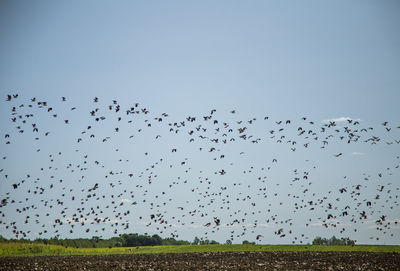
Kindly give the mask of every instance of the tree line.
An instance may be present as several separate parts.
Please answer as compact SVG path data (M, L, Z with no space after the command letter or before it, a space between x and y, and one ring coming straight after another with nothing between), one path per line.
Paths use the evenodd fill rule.
M173 238L161 238L159 235L155 234L151 236L146 234L142 235L134 233L129 234L124 234L120 236L107 239L102 239L101 237L95 236L91 238L65 239L53 238L48 239L40 238L34 240L26 239L7 239L1 236L0 237L0 243L30 243L50 245L58 245L67 247L84 248L102 248L123 247L146 246L171 245L187 245L191 243L183 240L177 240Z
M349 245L353 246L355 245L355 241L348 238L343 238L339 239L334 236L329 239L325 238L317 237L313 240L312 244L315 245Z
M207 245L212 244L210 245L216 244L220 244L217 241L213 240L204 239L200 239L196 236L191 244L196 245Z
M146 234L142 235L135 233L131 233L129 234L123 234L117 237L113 237L108 239L102 239L101 237L95 236L91 238L65 239L53 238L48 239L40 238L34 240L26 239L6 239L0 235L0 243L31 243L50 245L58 245L67 247L84 248L100 248L125 247L148 246L177 245L200 245L219 244L216 240L200 239L196 236L192 242L181 240L177 240L173 238L163 238L156 234L151 236ZM355 241L348 238L343 238L339 239L334 236L328 239L326 238L316 237L312 243L314 245L355 245ZM244 244L255 244L255 242L250 242L246 240L241 243ZM231 240L227 240L225 244L232 244Z

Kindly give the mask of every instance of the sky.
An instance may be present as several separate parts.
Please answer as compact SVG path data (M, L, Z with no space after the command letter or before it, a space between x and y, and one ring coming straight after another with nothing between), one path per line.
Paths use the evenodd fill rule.
M0 1L0 123L3 136L1 168L0 198L17 201L0 208L3 213L0 235L13 238L12 222L31 239L58 234L63 237L113 236L116 227L119 233L134 232L157 234L166 237L177 234L179 239L193 240L194 236L225 242L234 230L234 243L246 239L263 243L309 243L317 235L328 238L333 235L354 238L360 243L399 244L400 239L398 199L399 175L398 169L400 110L400 67L399 2L393 1L158 1ZM112 201L126 204L115 209L126 212L128 203L132 208L130 214L96 225L75 226L72 234L68 223L77 208L97 209L87 218L112 216ZM372 127L359 141L349 144L340 138L346 125L361 135L361 129ZM62 194L69 209L65 211L64 224L53 227L54 220L60 217L60 206L50 208L44 201L55 202ZM322 220L331 212L341 213L346 206L350 206L349 216L334 218L343 225L324 228ZM321 128L328 124L335 119L340 133L329 127L333 135L323 150ZM158 213L168 221L168 229L160 230L160 221L148 225L151 213ZM325 199L313 212L310 206L294 213L295 205ZM97 195L105 195L101 200L86 199L88 191L96 183L100 184ZM221 143L224 129L229 136L229 127L234 131L236 140L228 144ZM298 126L315 132L318 140L299 135ZM291 182L296 172L309 172L308 181ZM383 213L391 224L380 230L375 223ZM360 209L379 193L384 193L373 208ZM359 182L366 187L356 200L351 193ZM11 185L20 182L28 174L41 180L23 182L16 190ZM18 114L34 116L11 122L14 105ZM237 130L245 124L248 140L242 140ZM382 138L376 145L365 141L370 135ZM140 114L125 114L137 102ZM96 116L107 118L97 123L89 113L97 108ZM14 213L28 203L39 208ZM36 140L31 123L39 126L40 139ZM361 224L358 216L365 209L369 217ZM47 187L42 195L31 195L37 187ZM129 229L124 230L119 221L129 220ZM179 127L167 124L182 121L187 125ZM274 233L284 227L285 238ZM18 94L18 98L6 101L9 94ZM37 101L47 101L49 105L41 108ZM329 201L338 208L325 209ZM240 223L225 226L237 217ZM17 125L25 127L24 133L18 133ZM64 181L53 186L49 188L54 179ZM188 116L197 117L195 122L186 121ZM357 228L351 220L353 213L357 219ZM214 217L220 218L221 226L216 225ZM129 197L132 190L138 200ZM110 172L123 172L119 175L106 174ZM208 131L194 129L200 125ZM345 187L348 192L342 193L338 190ZM204 120L203 116L212 116L211 120ZM122 111L115 112L117 103ZM242 223L245 211L248 218ZM76 193L76 201L69 199ZM210 141L218 137L219 143Z

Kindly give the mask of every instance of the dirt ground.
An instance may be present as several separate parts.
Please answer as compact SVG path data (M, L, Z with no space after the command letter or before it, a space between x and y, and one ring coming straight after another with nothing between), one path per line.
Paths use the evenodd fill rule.
M59 271L66 270L175 270L268 270L380 270L400 270L400 253L341 252L227 252L223 253L196 253L174 254L148 254L81 256L52 256L30 257L12 257L0 258L0 270L55 270Z

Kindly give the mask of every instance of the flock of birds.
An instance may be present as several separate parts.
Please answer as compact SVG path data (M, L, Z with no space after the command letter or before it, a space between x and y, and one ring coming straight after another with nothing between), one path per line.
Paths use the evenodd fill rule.
M399 156L395 154L390 165L382 169L370 167L359 176L342 176L339 181L330 180L330 176L318 176L320 164L312 157L321 157L333 164L339 159L348 159L343 151L348 145L389 148L394 153L400 144L399 127L383 121L379 127L363 126L361 121L348 118L340 123L335 121L317 122L304 117L293 120L274 120L267 116L238 119L236 110L225 112L226 120L221 118L215 108L200 116L186 116L174 121L168 113L155 114L137 102L125 108L116 100L106 103L96 96L86 107L70 104L70 100L63 96L52 104L33 97L22 103L17 93L6 96L10 116L7 125L9 132L4 130L0 174L0 233L10 234L16 238L91 236L107 236L135 232L142 227L144 231L180 239L185 231L196 231L203 240L218 236L235 241L248 238L261 243L272 235L285 242L300 243L310 242L308 233L299 229L315 227L337 230L343 236L350 235L363 226L373 228L376 233L368 238L377 241L387 235L393 238L399 221L399 187L397 181L400 162Z

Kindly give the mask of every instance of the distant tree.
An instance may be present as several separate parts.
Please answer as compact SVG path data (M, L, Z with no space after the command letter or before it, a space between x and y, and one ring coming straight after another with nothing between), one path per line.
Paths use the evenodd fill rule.
M200 243L200 245L206 245L210 244L210 241L207 239L203 240L201 240Z
M152 243L155 245L162 245L162 239L159 235L155 234L152 236Z
M315 245L322 245L323 243L322 242L322 238L321 237L317 237L313 240L312 244Z
M333 235L330 239L318 237L315 238L312 243L314 245L355 245L355 241L354 240L350 240L348 237L339 239L334 236Z
M39 244L59 245L67 247L84 248L105 248L133 246L143 246L166 245L184 245L191 244L187 241L181 240L175 240L174 238L170 238L162 239L159 235L155 234L151 236L147 234L141 235L134 233L129 234L124 234L117 237L113 237L109 239L102 239L98 236L94 236L89 239L78 238L80 239L60 239L56 237L49 239L38 238L33 241L29 239L7 239L0 236L0 242L34 243ZM197 238L198 244L201 240L196 237ZM210 241L213 242L217 241Z
M164 238L166 239L162 239L162 245L186 245L191 244L188 241L178 240L173 239L175 238Z
M342 238L341 241L342 239L342 244L345 245L349 245L353 246L355 245L355 241L354 240L350 240L347 236L347 238Z
M200 243L200 239L196 236L193 241L192 244L197 245L201 244Z
M229 239L227 240L226 240L225 244L227 245L231 245L232 243L233 242Z
M244 245L250 244L250 242L246 240L245 240L241 243Z

